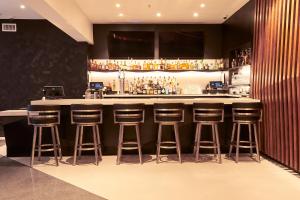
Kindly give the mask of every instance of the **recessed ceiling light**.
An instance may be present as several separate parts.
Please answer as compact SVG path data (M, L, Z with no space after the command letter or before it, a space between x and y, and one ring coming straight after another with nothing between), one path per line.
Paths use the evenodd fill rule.
M118 8L120 8L122 6L118 3L117 3L114 5Z
M118 15L119 17L123 17L125 15L123 13L119 13Z
M202 8L204 8L206 5L203 3L201 3L200 6Z
M21 4L20 7L21 9L25 9L26 8L25 5Z
M161 13L159 12L157 12L156 15L157 17L161 17Z
M198 17L198 13L196 12L194 12L193 15L194 17Z

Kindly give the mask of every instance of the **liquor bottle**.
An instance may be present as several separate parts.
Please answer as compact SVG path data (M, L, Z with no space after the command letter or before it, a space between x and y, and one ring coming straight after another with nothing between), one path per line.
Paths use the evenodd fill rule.
M199 60L198 66L198 70L203 70L203 60Z
M164 62L162 58L161 57L160 64L160 68L158 69L163 70L164 70Z
M145 59L143 62L142 70L147 70L147 61Z
M181 66L179 61L179 57L176 63L176 68L177 70L181 70Z
M124 89L125 93L129 93L129 81L127 79L125 82Z
M117 81L113 80L112 89L112 91L116 91L116 82Z
M176 92L176 94L181 94L181 89L179 83L177 83Z
M161 90L161 94L165 95L166 94L165 90L166 92L164 85Z
M154 68L154 66L151 59L150 64L150 70L153 70Z

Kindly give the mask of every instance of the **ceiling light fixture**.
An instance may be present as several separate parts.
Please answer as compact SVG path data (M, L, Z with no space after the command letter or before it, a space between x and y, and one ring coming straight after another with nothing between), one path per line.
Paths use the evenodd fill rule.
M156 15L157 17L161 17L161 13L159 12L157 12Z
M200 6L202 8L204 8L206 5L203 3L201 3Z
M119 17L123 17L125 15L123 13L119 13L118 15Z
M117 3L114 5L118 8L120 8L122 6L118 3Z
M20 7L21 9L25 9L26 8L25 5L21 4Z
M194 17L198 17L198 13L196 12L194 12L193 15Z

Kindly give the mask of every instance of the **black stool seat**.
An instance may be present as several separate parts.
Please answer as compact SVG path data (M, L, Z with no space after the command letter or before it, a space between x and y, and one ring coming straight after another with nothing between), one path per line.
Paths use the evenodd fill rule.
M118 147L117 160L117 164L120 164L122 154L122 150L132 150L136 149L138 150L140 163L142 164L142 153L140 135L140 124L145 122L144 121L144 114L145 110L144 109L145 105L143 104L113 104L114 123L119 124L119 134ZM136 141L128 141L124 142L124 130L126 126L133 126L135 127L136 137Z
M197 163L198 159L199 161L199 154L200 148L206 148L213 149L214 151L214 155L218 154L218 159L219 163L221 163L221 159L220 144L219 139L218 124L224 121L224 104L222 103L194 103L193 106L193 120L196 124L197 123L195 136L194 151L196 155L195 159ZM205 141L201 140L202 131L202 126L204 126L205 125L210 125L212 129L212 140L209 140Z
M154 107L155 115L155 121L165 123L170 122L174 123L175 122L183 122L183 115L184 113L182 112L184 108L184 104L180 103L155 103L153 107Z
M87 124L89 123L94 124L98 124L102 123L102 110L103 106L98 104L90 104L92 105L86 104L73 104L71 105L72 115L72 123L77 124Z
M195 103L193 104L194 114L194 121L197 122L223 122L224 114L223 116L224 108L224 104L222 103Z
M184 122L184 104L180 103L155 103L153 107L154 107L154 123L158 123L159 127L158 130L157 149L156 162L159 163L160 157L160 150L161 148L168 149L176 149L178 157L179 162L181 163L182 161L181 156L181 152L180 141L178 124L181 122ZM175 141L162 141L162 127L165 125L169 125L173 126L174 130L175 137Z
M260 120L261 120L261 117L262 103L258 102L256 103L233 103L232 106L234 121L238 121L240 123L244 123L242 122L249 123L255 123Z
M143 104L114 104L113 107L115 119L115 123L141 123L143 122L144 118L143 114L145 105Z
M74 156L73 165L75 165L77 160L77 152L78 154L79 159L80 159L82 151L89 151L94 150L95 154L95 163L97 166L99 162L99 158L102 159L101 141L100 137L100 133L98 125L102 123L103 113L103 109L102 111L103 106L99 104L72 104L71 107L71 123L76 125L76 135L74 149ZM94 142L87 142L83 143L84 126L85 127L92 127L93 141Z
M57 155L58 153L61 159L62 157L61 145L59 135L58 126L60 123L60 106L50 105L29 105L27 108L28 125L34 125L34 131L32 147L31 159L30 166L33 166L35 150L38 152L38 160L42 159L41 158L41 152L53 151L54 153L56 164L58 167L58 160ZM52 144L43 144L42 142L43 128L50 128L51 130ZM37 135L38 133L38 143L36 146Z
M259 102L255 103L233 103L232 106L232 110L233 128L231 138L229 154L229 158L231 155L233 147L237 148L236 149L236 154L235 161L238 162L239 154L239 149L242 148L249 148L251 157L253 156L253 148L256 148L257 160L259 163L260 161L260 157L258 137L258 129L257 127L262 118L262 103ZM242 141L240 140L241 128L242 125L247 125L248 127L249 140L247 141ZM252 130L254 130L254 141L252 141ZM236 141L234 141L234 140L236 136Z

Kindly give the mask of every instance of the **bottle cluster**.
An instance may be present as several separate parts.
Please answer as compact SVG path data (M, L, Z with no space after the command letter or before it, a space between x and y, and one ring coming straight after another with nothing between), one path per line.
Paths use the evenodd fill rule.
M138 95L136 94L151 95L165 95L176 94L180 94L182 93L180 85L176 78L168 76L169 77L141 77L135 78L131 81L127 80L125 82L125 92L131 94Z
M234 54L232 59L231 62L231 67L237 67L247 65L251 65L252 52L251 48L247 48L249 49L236 50L232 53Z
M94 71L103 71L126 70L128 71L133 70L146 70L144 71L159 70L165 71L172 70L219 70L224 68L223 59L216 59L212 61L200 60L168 60L164 59L156 60L136 60L130 59L132 60L90 60L89 66L89 70Z

